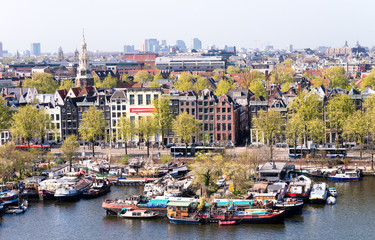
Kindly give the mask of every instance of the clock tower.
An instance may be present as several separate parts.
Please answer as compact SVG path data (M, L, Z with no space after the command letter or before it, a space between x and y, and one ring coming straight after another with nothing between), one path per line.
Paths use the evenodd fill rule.
M93 86L94 84L94 80L91 74L91 72L89 64L89 59L87 51L87 44L86 44L84 35L83 33L83 37L81 47L81 51L79 55L79 65L77 70L77 74L75 83L76 87L82 87Z

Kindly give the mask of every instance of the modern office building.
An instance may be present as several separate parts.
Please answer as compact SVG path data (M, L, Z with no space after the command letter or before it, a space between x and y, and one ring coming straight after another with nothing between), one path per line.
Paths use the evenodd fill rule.
M3 49L2 42L0 42L0 58L4 57L3 56Z
M134 45L124 45L124 53L134 53L135 52L135 48Z
M184 41L182 40L177 40L176 43L176 47L180 49L181 50L187 49L186 48L186 46Z
M195 49L202 49L202 43L198 38L194 38L192 41L192 48Z
M156 39L144 39L141 45L141 49L139 49L143 52L158 52L160 48L159 41Z
M35 56L40 56L41 54L41 44L39 43L32 43L31 46L31 54Z
M218 68L226 68L226 61L220 56L198 56L196 57L158 57L155 61L155 65L158 69L163 70L186 71L212 71Z

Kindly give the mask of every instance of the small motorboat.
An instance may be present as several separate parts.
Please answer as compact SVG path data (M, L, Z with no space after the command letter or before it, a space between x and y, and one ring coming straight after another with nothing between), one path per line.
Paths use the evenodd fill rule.
M331 196L327 198L327 204L332 205L334 205L336 202L336 198Z
M328 196L328 188L326 183L318 183L314 184L309 197L310 203L325 203Z
M17 206L8 206L6 212L6 214L21 214L26 212L28 208L28 201L24 200L21 205Z
M129 208L126 207L122 209L118 215L119 217L128 218L139 218L143 219L154 218L158 216L156 213L145 210Z
M302 211L304 204L303 200L300 200L291 198L287 198L287 199L280 200L273 204L273 209L284 209L286 213L286 215L290 216L295 214L299 214L303 212Z
M236 221L223 221L221 220L218 222L220 226L225 225L232 225L236 224Z
M338 194L335 187L329 187L329 192L330 196L337 197L338 195Z
M328 178L332 181L359 181L360 177L360 172L354 171L347 171L344 173L338 173L335 175Z
M177 224L189 224L193 225L200 224L202 223L202 219L194 217L172 217L168 215L168 220L169 218L170 223Z

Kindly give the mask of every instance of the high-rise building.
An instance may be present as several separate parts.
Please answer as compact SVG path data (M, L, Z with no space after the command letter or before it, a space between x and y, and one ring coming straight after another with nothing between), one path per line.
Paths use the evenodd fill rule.
M180 49L181 50L187 49L186 48L186 46L184 41L182 40L177 40L176 43L176 47Z
M288 46L287 44L286 50L289 52L293 52L293 46L294 45L290 44Z
M4 57L3 56L3 49L2 42L0 42L0 58Z
M39 43L32 43L31 46L31 54L36 56L40 56L41 54L41 44Z
M124 53L132 53L136 50L135 49L134 45L124 45Z
M192 48L195 49L202 49L202 43L198 38L194 38L192 41Z
M159 41L156 39L144 39L141 45L141 49L139 49L143 52L158 52L160 48Z

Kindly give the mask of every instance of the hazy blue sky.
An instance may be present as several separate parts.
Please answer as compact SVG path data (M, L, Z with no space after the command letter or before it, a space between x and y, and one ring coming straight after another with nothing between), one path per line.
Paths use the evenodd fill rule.
M122 51L125 44L135 44L137 49L144 38L166 39L168 44L174 44L177 39L183 39L189 47L192 38L197 37L202 40L203 48L213 44L217 46L232 45L239 47L261 47L266 44L284 48L288 43L293 44L295 48L310 47L314 48L321 45L341 47L347 39L349 45L354 45L357 40L364 46L375 46L375 0L369 0L224 0L158 0L65 0L61 1L47 0L0 0L1 18L0 39L3 43L3 48L12 51L30 49L30 42L40 42L42 46L42 52L56 52L60 45L66 53L80 47L82 29L84 28L89 50Z

